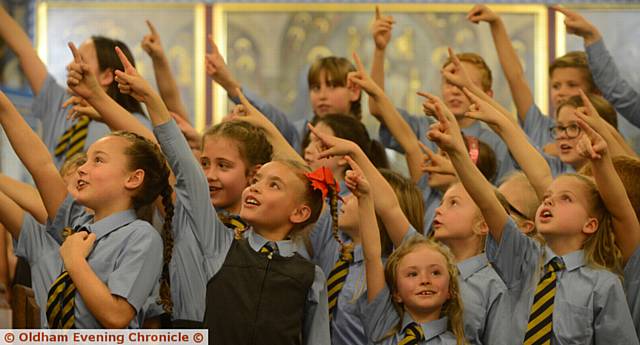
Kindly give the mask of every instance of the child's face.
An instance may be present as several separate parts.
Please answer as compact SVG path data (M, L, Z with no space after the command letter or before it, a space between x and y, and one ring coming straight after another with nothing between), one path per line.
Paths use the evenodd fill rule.
M474 228L478 226L479 218L479 209L464 188L461 183L456 183L449 188L444 195L441 204L435 211L435 216L432 227L434 232L434 239L442 241L445 243L449 240L457 240L466 239L474 235Z
M589 223L588 205L585 201L590 199L583 183L575 177L567 176L561 176L552 182L544 196L542 204L538 208L536 215L536 227L539 232L546 237L551 236L580 236L585 231L589 229L584 227Z
M339 163L342 157L336 156L329 158L324 158L320 159L317 157L322 148L322 143L314 133L310 133L309 142L308 146L304 149L304 158L306 162L311 168L313 171L323 166L329 168L336 177L342 177L344 174L345 167L340 165ZM323 122L319 122L315 127L315 130L323 134L334 136L335 134L331 128Z
M341 207L339 211L339 215L338 220L339 228L345 232L350 235L354 233L359 233L359 222L358 199L354 195L350 194L343 198L344 200Z
M242 205L239 216L255 227L261 230L280 229L306 220L299 221L299 211L303 204L301 200L306 188L303 181L287 166L280 162L274 161L263 165L253 177L249 186L245 188L242 194Z
M462 117L472 103L460 88L450 83L444 78L441 79L441 91L443 102L456 117ZM462 64L473 83L482 88L482 76L480 70L474 65L463 61Z
M449 286L450 276L448 271L446 258L439 252L425 245L420 245L414 250L403 257L398 263L397 270L396 290L393 295L395 302L404 304L405 307L412 316L439 313L443 305L450 297Z
M577 123L578 118L574 113L576 108L569 106L563 106L558 113L558 117L555 126L558 128L566 128L566 130L559 131L556 135L555 143L557 148L558 156L562 161L575 167L581 167L587 160L579 154L576 148L578 142L583 133ZM575 138L571 136L576 135Z
M131 195L128 191L130 188L129 180L132 174L127 167L129 158L124 151L130 146L130 142L125 138L114 136L107 136L92 144L87 153L87 161L77 169L77 180L75 180L75 193L72 193L81 204L92 209L104 209L106 205L115 205L124 200L130 199Z
M587 82L586 74L587 72L581 68L569 67L555 68L550 77L551 91L550 91L553 108L556 109L561 102L573 96L579 95L579 90L581 89L585 92L589 92L589 86Z
M445 159L438 161L430 161L429 165L434 167L438 165L443 165L439 167L445 169L447 173L432 172L428 174L428 180L427 180L429 187L434 188L441 190L445 190L449 186L454 183L457 182L457 178L455 174L455 170L452 164L447 155L440 150L435 154Z
M211 201L214 206L219 209L224 209L235 214L239 213L242 200L242 193L249 181L247 174L248 169L240 153L237 141L220 135L209 135L204 139L203 148L200 159L201 166L206 176L209 187Z
M360 91L356 89L351 89L344 86L338 86L333 83L325 71L321 71L319 77L319 83L314 85L310 85L309 95L312 108L315 115L322 117L328 114L349 114L350 112L352 102L358 101L360 95Z

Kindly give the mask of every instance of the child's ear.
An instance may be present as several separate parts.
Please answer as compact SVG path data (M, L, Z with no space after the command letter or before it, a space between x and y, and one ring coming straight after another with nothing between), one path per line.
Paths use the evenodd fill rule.
M528 235L534 231L535 229L535 224L534 222L529 220L526 220L521 223L521 227L520 228L523 233Z
M289 217L290 222L294 224L299 224L305 222L311 215L312 210L311 209L308 205L304 204L302 204L294 209Z
M489 231L488 225L482 216L478 216L473 225L473 232L478 235L487 235Z
M137 188L141 186L144 181L145 173L145 171L141 169L136 170L130 174L125 183L125 188L132 190Z
M595 233L598 229L599 225L599 222L597 218L588 218L587 222L583 225L583 227L582 232L586 234L591 234Z
M110 85L114 80L114 73L112 69L108 68L103 71L100 72L96 77L98 81L98 82L101 86L106 87Z
M393 301L399 304L401 304L403 303L402 299L397 291L396 291L392 293L392 297Z

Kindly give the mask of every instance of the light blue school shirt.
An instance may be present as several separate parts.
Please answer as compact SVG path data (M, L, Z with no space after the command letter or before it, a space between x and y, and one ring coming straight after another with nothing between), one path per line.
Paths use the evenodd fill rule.
M31 111L33 117L39 120L42 124L42 139L52 155L56 167L60 168L65 159L64 155L56 156L54 152L60 138L69 127L76 122L66 118L71 105L63 108L62 105L71 95L67 92L66 88L56 83L52 75L48 74L46 79L40 91L34 98ZM90 121L87 136L85 143L84 152L94 142L111 132L108 126L103 123L95 121ZM151 129L151 123L147 117L138 113L133 113L134 116L147 127Z
M555 122L553 118L544 114L535 103L532 103L529 109L527 110L525 120L519 122L523 130L529 138L530 142L541 151L545 145L555 142L551 135L550 128L554 126Z
M423 234L429 239L432 229L432 224L435 217L435 213L436 209L440 206L442 198L442 193L438 190L429 186L428 181L428 172L427 174L423 174L417 183L418 188L422 191L422 195L425 213L424 216L424 225Z
M516 168L516 164L511 156L509 151L506 145L499 136L494 133L491 129L479 121L475 121L473 124L465 128L460 128L465 135L476 137L493 149L496 158L497 166L496 175L491 182L497 182ZM431 124L435 122L433 118L425 116L413 116L404 110L398 109L399 112L421 142L433 150L437 150L437 146L427 139L426 135ZM397 140L393 137L385 124L381 123L379 131L379 137L382 144L386 147L402 153L403 151Z
M191 296L189 300L174 300L175 303L191 302L196 304L186 305L182 308L195 308L198 304L205 308L206 284L221 268L234 241L234 233L225 227L218 217L210 201L209 188L202 170L193 156L185 139L174 121L171 120L154 128L154 133L176 177L176 196L182 200L182 207L191 226L175 228L176 236L175 242L184 241L183 236L188 240L186 245L191 247L193 257L201 256L200 261L191 262L181 257L176 249L170 266L172 279L172 284L192 288L200 284L205 288L203 296ZM307 294L304 314L303 339L304 344L330 344L326 283L322 270L316 266L314 281ZM251 247L257 251L268 241L250 229L244 232ZM293 240L276 241L280 256L292 256L297 248ZM178 297L183 296L178 291Z
M552 344L610 344L614 338L616 344L639 344L620 280L615 274L607 270L594 268L587 266L582 249L562 256L567 269L557 272L556 292L554 303ZM524 341L530 310L535 293L535 289L541 276L542 266L550 262L556 255L547 247L543 247L535 240L524 235L512 220L508 218L499 244L489 234L486 244L486 254L496 271L507 285L512 321L508 330L511 340Z
M538 148L539 151L547 163L551 171L552 176L554 179L563 174L570 173L576 173L576 169L569 164L565 163L558 157L552 156L547 154L543 152Z
M109 289L112 295L116 295L126 299L136 312L140 312L160 275L162 263L162 241L155 229L147 222L137 219L134 210L131 209L113 214L97 222L82 224L89 231L96 234L96 242L87 260L93 271ZM60 245L48 232L38 231L30 227L22 227L15 253L27 259L32 271L32 280L35 298L40 308L42 326L47 328L46 307L49 289L55 280L64 270L62 259L59 253ZM79 293L75 294L75 328L104 328L90 312ZM129 324L129 328L139 328L138 318L134 317Z
M509 338L504 326L510 318L504 312L506 286L502 280L488 262L487 256L483 253L457 263L459 274L459 280L460 295L463 302L463 316L465 337L470 344L511 344L513 340ZM410 229L404 237L403 242L414 236L419 235L414 229Z
M640 246L634 252L625 266L624 271L624 279L623 286L626 293L627 300L637 334L640 334Z
M414 322L408 312L405 312L401 320L393 304L388 287L386 285L383 289L369 304L366 295L363 295L358 302L359 310L368 340L368 344L387 345L394 345L399 343L404 336L403 331L406 326L412 322ZM447 329L448 317L443 318L429 322L423 323L419 323L423 330L426 339L418 344L422 345L457 345L456 339L452 332ZM386 335L401 322L401 327L399 331L385 338Z

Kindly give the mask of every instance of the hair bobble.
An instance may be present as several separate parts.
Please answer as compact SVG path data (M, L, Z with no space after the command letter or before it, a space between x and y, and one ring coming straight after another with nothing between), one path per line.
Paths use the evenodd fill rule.
M339 192L339 186L333 176L331 170L324 166L323 166L310 173L305 173L305 175L310 182L313 189L322 191L323 199L327 197L330 187L337 195Z
M474 164L475 165L477 165L477 163L479 156L479 142L477 137L471 136L466 136L464 137L468 147L468 152L470 157Z

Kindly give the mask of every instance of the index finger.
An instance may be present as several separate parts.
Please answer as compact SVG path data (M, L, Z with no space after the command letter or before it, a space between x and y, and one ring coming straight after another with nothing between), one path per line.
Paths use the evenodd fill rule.
M435 154L430 148L420 141L418 141L418 143L422 151L428 156L430 160L433 160Z
M577 122L580 127L588 136L588 137L592 138L599 134L585 121L579 117L577 120Z
M375 8L375 18L380 20L381 16L380 10L378 5L376 5Z
M149 19L145 20L145 21L152 35L158 35L158 33L155 27Z
M83 61L81 56L78 50L73 42L69 42L68 45L68 46L70 49L74 58L75 63L79 63Z
M569 16L573 15L573 12L568 9L564 8L559 5L555 5L551 6L552 9L561 13L565 15L565 16Z
M454 65L459 68L463 68L462 67L461 63L458 57L455 53L453 49L450 47L448 47L448 50L449 56Z
M212 53L219 55L219 51L217 46L213 39L213 37L212 35L208 35L207 39L209 43L212 47Z
M116 46L115 49L117 54L125 69L125 71L132 69L135 70L135 67L131 64L126 56L119 47Z
M465 87L463 87L463 91L467 96L469 98L475 103L477 104L480 100L481 101L483 100Z
M247 110L250 109L251 105L240 89L241 88L236 88L236 91L240 100L241 103Z
M364 175L361 168L349 155L346 155L342 158L344 158L352 169L353 171L362 176L364 176Z
M357 70L360 72L366 72L364 67L357 53L354 51L352 55L353 55L354 61L356 65Z
M599 114L587 96L582 89L579 89L579 93L584 105L591 116L599 116Z

